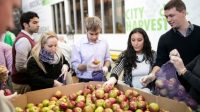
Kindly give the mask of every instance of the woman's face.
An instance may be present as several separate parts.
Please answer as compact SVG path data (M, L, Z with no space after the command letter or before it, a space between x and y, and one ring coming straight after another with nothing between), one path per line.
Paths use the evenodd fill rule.
M131 36L131 43L133 47L137 54L138 53L142 53L144 44L144 38L142 34L137 32L135 34L134 32Z
M48 41L44 44L44 49L47 50L47 51L52 53L55 54L57 50L57 42L58 42L57 38L53 37L50 38L46 40Z

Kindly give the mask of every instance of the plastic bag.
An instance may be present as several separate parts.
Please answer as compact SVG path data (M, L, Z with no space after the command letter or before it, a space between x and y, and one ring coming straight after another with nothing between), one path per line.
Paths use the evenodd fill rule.
M161 67L160 71L156 74L157 78L156 82L155 83L155 94L158 95L165 97L167 97L174 100L181 101L185 102L185 103L193 109L196 109L198 104L197 104L195 100L193 100L187 92L186 92L184 87L182 86L177 77L176 70L174 66L171 62L167 62Z

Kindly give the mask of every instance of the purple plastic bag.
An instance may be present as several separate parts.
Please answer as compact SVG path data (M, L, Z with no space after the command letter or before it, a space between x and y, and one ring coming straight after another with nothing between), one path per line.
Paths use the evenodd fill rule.
M167 97L174 100L181 101L185 102L185 103L193 109L195 110L196 109L198 104L197 104L195 100L193 100L185 90L186 89L182 86L177 77L176 70L174 66L171 62L168 61L168 62L163 65L158 73L156 74L157 78L156 82L155 83L155 94L158 95L165 97Z

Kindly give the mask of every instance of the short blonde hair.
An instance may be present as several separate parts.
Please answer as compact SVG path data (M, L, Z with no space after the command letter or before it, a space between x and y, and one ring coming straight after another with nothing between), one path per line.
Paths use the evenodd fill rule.
M85 25L86 31L90 31L88 30L93 31L97 31L99 28L101 31L102 27L102 23L99 17L94 16L92 17L87 17L85 20Z

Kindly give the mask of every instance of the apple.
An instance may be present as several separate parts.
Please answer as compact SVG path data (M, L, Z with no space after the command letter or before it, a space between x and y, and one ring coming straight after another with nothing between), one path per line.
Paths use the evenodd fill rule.
M112 106L112 102L108 99L106 99L105 102L105 108L111 108Z
M120 108L119 108L114 112L124 112L124 110L123 110Z
M43 107L41 110L41 112L48 112L50 109L47 107Z
M127 101L123 101L123 103L122 101L120 105L121 109L126 110L130 109L129 108L129 102Z
M18 112L23 112L23 109L19 107L15 107L15 111Z
M112 112L114 111L110 108L106 108L105 107L104 112Z
M73 112L73 110L72 109L68 109L64 112Z
M77 96L76 100L77 104L79 102L85 102L85 97L83 95L78 95L80 96Z
M59 99L57 97L53 96L50 98L50 101L57 101Z
M150 103L148 107L150 111L151 112L159 112L160 108L158 104L156 103Z
M94 110L92 106L88 105L84 107L83 112L94 112Z
M115 90L111 90L109 93L109 98L116 98L118 94L117 92L119 92Z
M75 107L76 103L75 101L71 100L72 101L68 101L67 104L68 104L67 107L71 109Z
M98 99L98 101L97 99L95 103L97 107L100 106L105 107L105 101L102 99Z
M132 98L133 96L133 91L130 89L129 89L125 91L125 96L129 98Z
M145 100L144 96L140 95L138 96L137 97L138 101L145 101Z
M160 89L162 89L164 87L164 83L163 80L159 79L158 78L155 82L155 86Z
M49 100L47 99L45 99L42 101L43 107L47 107L49 104Z
M59 105L58 107L57 105L53 107L52 110L56 112L60 110Z
M146 102L144 101L138 101L137 103L137 107L140 109L145 110L146 108Z
M38 112L39 110L39 108L35 106L31 107L27 109L26 110L26 111L31 112Z
M101 62L99 60L95 59L94 59L92 63L96 65L97 65Z
M79 107L75 107L73 110L73 112L82 112L82 109Z
M89 89L85 88L83 91L83 95L86 96L89 94L91 94L93 92Z
M61 102L59 106L61 108L59 109L66 110L67 108L67 103L65 102Z
M137 102L136 101L138 100L137 97L133 97L128 100L133 101Z
M95 111L96 112L104 112L104 108L100 106L96 108Z
M98 84L94 87L97 89L102 88L102 85L100 84Z
M121 94L122 95L117 96L117 102L121 103L122 102L127 100L127 97L125 95Z
M34 107L34 104L32 103L28 103L26 106L26 108L30 108Z
M109 99L112 104L116 103L116 99L114 98L109 98Z
M137 102L133 101L132 100L129 104L129 109L133 111L135 111L138 107L138 106Z
M135 97L139 96L139 93L137 91L133 90L132 89L133 93L134 98Z
M76 100L77 96L77 94L75 93L73 93L69 95L69 99L72 100Z
M143 112L143 110L139 109L138 109L134 112Z
M93 92L95 90L95 86L91 84L90 84L85 87L89 89Z
M55 97L59 99L60 98L62 97L62 92L59 90L57 90L54 95Z
M80 107L82 109L85 107L85 103L81 101L82 102L78 102L76 103L76 107Z
M113 89L113 86L111 85L107 85L103 87L105 88L104 89L105 93L109 93L109 91Z
M79 95L83 95L83 90L80 90L75 94Z
M115 110L120 109L120 105L116 103L112 105L112 107L113 111L117 111Z
M104 96L103 100L104 99L108 99L109 98L109 94L107 93L105 93Z
M104 97L104 90L101 88L97 89L95 92L95 96L99 99L103 99Z
M7 89L4 89L4 95L7 96L11 95L12 94L11 90Z
M168 94L168 92L166 88L161 89L159 90L159 94L164 97L166 97Z

